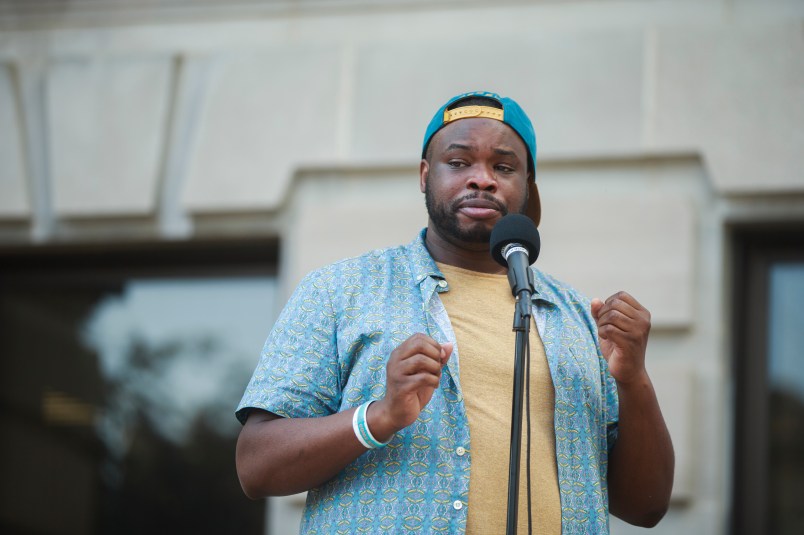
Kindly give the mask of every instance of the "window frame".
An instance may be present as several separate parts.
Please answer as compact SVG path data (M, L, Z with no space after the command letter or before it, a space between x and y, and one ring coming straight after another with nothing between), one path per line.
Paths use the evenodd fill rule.
M735 535L749 535L768 532L771 526L769 509L770 483L768 460L770 440L768 357L770 268L778 263L793 262L804 262L804 221L790 224L736 225L731 228L732 264L734 268L731 289L732 302L733 406L734 414L731 513L729 532Z

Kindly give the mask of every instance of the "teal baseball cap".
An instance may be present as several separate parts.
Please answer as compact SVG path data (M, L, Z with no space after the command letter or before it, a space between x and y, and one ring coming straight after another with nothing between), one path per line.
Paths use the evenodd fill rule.
M529 205L527 209L527 215L538 225L540 221L541 211L539 195L535 184L536 156L537 149L535 132L531 121L519 104L510 98L501 96L493 92L481 91L462 93L452 98L439 108L428 125L425 133L422 150L422 159L425 159L428 146L434 135L448 124L457 120L468 118L487 118L500 121L507 125L515 131L525 144L528 151L528 163L532 179L528 184L529 192ZM479 105L477 99L485 99L494 102L500 107Z

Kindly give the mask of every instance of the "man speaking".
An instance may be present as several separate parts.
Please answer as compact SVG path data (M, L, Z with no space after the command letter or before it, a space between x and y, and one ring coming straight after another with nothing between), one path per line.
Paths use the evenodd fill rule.
M235 414L244 425L237 444L237 470L244 491L251 499L309 491L302 524L303 534L400 533L505 534L515 335L510 328L515 303L504 268L491 257L488 240L496 223L507 214L526 214L538 225L542 210L535 182L536 140L531 121L515 101L492 93L478 92L455 96L436 112L425 133L419 179L429 217L427 227L407 246L377 250L315 270L300 283L270 333L258 365ZM531 465L530 475L520 477L518 533L555 534L608 534L609 512L635 525L654 526L667 511L673 476L673 448L644 362L651 314L626 292L590 302L568 285L534 268L527 421L522 425L531 432L530 447L523 446L523 461Z

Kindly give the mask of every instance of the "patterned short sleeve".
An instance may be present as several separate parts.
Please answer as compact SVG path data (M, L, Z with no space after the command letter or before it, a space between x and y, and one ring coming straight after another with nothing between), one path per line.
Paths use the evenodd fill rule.
M602 354L596 323L591 313L591 304L589 299L585 296L581 296L579 300L581 304L582 313L591 333L593 337L600 365L603 403L605 414L607 449L610 453L618 437L619 403L616 381L609 371L608 364Z
M619 401L616 381L611 374L602 352L596 326L593 322L592 330L601 366L601 378L603 387L604 405L606 424L607 449L610 453L618 437L619 405ZM591 311L588 316L591 320Z
M619 408L616 382L610 373L607 365L605 368L605 403L607 419L607 447L610 453L617 439L618 435Z
M298 286L281 313L267 339L257 366L236 412L236 417L244 424L251 408L262 409L286 418L296 418L324 416L336 412L340 404L341 389L339 382L336 342L336 316L331 303L330 289L332 277L327 270L319 270L308 275Z

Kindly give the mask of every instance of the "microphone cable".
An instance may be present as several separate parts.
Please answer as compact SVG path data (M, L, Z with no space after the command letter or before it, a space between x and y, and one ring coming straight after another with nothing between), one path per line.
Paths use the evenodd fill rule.
M527 334L525 346L525 368L526 372L525 385L526 409L525 413L526 423L526 474L527 496L527 503L528 535L532 535L532 513L531 504L532 500L531 493L531 422L530 393L531 360L530 357L530 333Z

